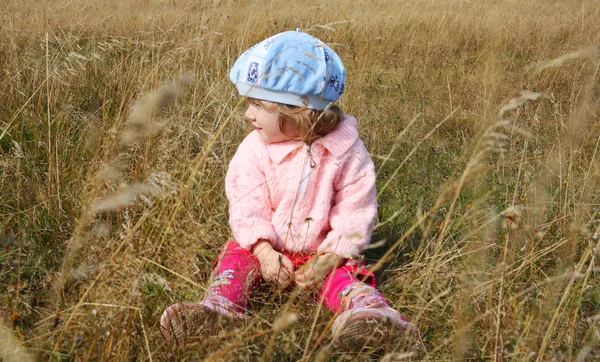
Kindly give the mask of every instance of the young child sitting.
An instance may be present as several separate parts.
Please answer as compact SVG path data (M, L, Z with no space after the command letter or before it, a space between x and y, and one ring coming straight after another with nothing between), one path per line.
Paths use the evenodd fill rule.
M374 165L362 141L358 138L357 121L334 104L345 90L346 71L339 56L329 47L315 37L299 31L288 31L273 36L249 48L234 64L229 76L241 95L248 98L245 118L256 128L242 142L230 163L226 179L226 192L229 202L229 220L234 240L226 243L214 266L213 278L205 298L198 302L174 304L165 310L160 321L162 332L169 342L182 345L188 337L208 332L215 320L243 319L251 290L261 279L279 284L283 288L294 285L304 290L318 285L320 301L338 314L332 326L333 341L348 348L361 348L367 343L388 334L394 338L419 329L391 306L376 288L374 277L360 262L358 256L368 244L377 217L376 184Z

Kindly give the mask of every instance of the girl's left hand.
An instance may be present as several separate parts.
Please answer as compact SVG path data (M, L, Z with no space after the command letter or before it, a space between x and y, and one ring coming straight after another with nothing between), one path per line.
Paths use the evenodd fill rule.
M318 255L311 259L299 269L294 274L296 285L303 289L314 285L322 280L329 273L334 269L342 265L345 259L344 259L337 255L332 253L327 253Z

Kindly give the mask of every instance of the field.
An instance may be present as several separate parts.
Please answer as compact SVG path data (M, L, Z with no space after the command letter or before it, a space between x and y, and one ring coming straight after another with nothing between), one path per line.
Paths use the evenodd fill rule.
M158 327L159 316L170 303L202 299L217 252L230 235L223 181L230 158L251 127L243 117L243 105L227 75L237 56L251 45L277 32L300 28L330 44L343 59L350 77L340 107L358 118L360 133L376 164L381 218L366 256L391 304L421 327L423 341L422 360L592 361L600 358L600 5L595 0L446 0L279 1L275 0L109 0L98 2L87 0L5 0L0 6L0 352L2 361L151 361L170 360L279 361L396 360L416 359L403 343L390 343L381 355L345 354L331 346L329 335L333 316L308 295L263 284L253 296L246 324L205 337L176 352L166 346ZM272 325L289 317L297 313L297 322L283 329Z

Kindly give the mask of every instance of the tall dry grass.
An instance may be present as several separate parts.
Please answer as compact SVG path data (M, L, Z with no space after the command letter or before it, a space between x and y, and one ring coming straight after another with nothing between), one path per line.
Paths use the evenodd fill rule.
M340 106L359 119L360 133L377 164L381 216L368 257L390 302L423 329L423 360L598 360L600 289L597 276L600 227L598 85L600 32L599 3L592 1L426 1L288 2L255 0L198 2L170 1L6 1L0 6L0 89L0 215L1 225L0 310L3 316L1 353L4 360L296 360L400 360L410 358L404 346L391 344L382 356L346 355L330 346L331 315L305 294L262 286L252 298L249 323L199 341L174 355L164 344L157 325L161 311L172 302L200 299L208 282L212 262L229 234L223 180L228 162L248 130L227 73L236 57L249 46L276 32L299 27L333 45L349 70L349 85Z

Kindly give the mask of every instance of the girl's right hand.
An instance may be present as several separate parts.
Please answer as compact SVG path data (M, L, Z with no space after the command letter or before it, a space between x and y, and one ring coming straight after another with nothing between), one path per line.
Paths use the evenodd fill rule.
M276 282L280 287L285 288L291 284L294 280L294 266L292 262L289 258L273 249L271 245L268 241L259 241L252 249L253 254L259 259L262 278L268 282Z

